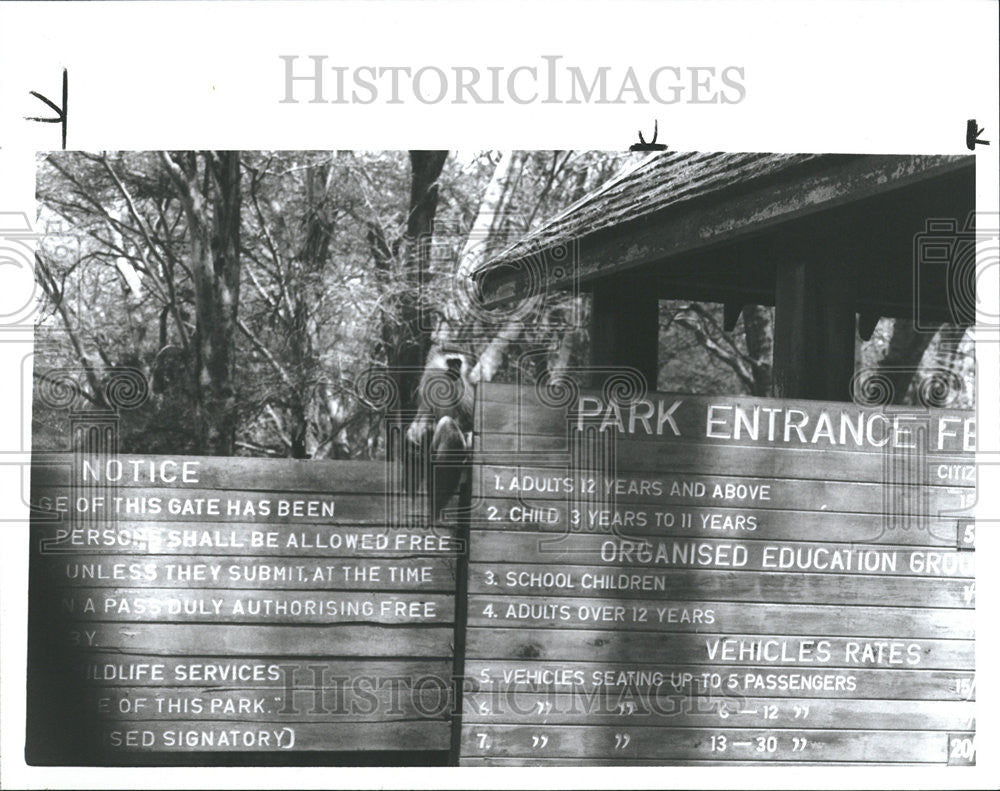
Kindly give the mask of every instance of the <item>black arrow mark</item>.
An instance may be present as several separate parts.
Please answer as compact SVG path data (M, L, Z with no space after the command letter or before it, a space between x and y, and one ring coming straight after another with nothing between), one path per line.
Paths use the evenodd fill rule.
M979 135L983 133L986 129L978 127L977 123L975 119L970 119L967 121L966 140L966 146L971 151L975 150L976 145L990 145L989 141L980 139Z
M629 151L635 152L642 151L663 151L667 150L667 144L659 144L656 142L658 135L658 122L654 120L654 133L651 141L647 143L642 134L641 129L638 133L640 143L631 144Z
M29 91L30 94L41 101L56 113L56 117L52 118L34 117L25 117L27 120L44 123L57 123L61 124L62 139L62 150L66 149L67 126L68 112L68 70L64 68L62 78L62 103L61 107L53 102L45 96L35 91Z

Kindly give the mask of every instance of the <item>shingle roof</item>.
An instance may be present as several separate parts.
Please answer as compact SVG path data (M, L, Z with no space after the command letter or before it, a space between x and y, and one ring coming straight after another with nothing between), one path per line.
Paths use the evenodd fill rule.
M653 154L627 169L500 253L481 267L480 271L511 263L527 255L536 255L539 251L627 222L724 190L731 191L759 185L761 181L792 169L834 158L830 155L750 153L689 153L663 152Z

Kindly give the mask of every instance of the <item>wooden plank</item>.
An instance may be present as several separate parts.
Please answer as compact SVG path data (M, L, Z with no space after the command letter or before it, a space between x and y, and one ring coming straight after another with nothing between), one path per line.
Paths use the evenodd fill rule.
M958 609L881 606L853 606L848 608L834 605L735 602L712 602L701 598L694 602L662 601L658 600L523 596L477 596L470 596L468 615L469 626L526 627L557 629L599 629L619 631L665 631L691 635L703 633L740 633L817 636L853 635L878 639L932 638L945 636L952 639L974 638L975 612L969 609Z
M338 623L425 624L452 623L454 616L454 597L438 594L346 592L219 590L160 588L143 589L66 587L52 590L49 603L51 620L83 624L96 621L131 622L167 621L174 623L272 623L321 624Z
M593 396L605 395L603 388L557 383L549 385L545 383L491 381L482 383L476 388L477 403L490 404L507 404L518 403L547 410L564 409L566 398L555 399L554 393L561 393L566 385L574 394ZM814 400L793 401L792 405L808 410L830 408L864 410L883 410L888 414L920 411L938 415L975 415L975 409L957 409L949 407L926 407L918 405L905 405L891 404L875 407L871 407L849 402ZM784 403L788 400L742 394L717 394L683 393L667 391L653 391L649 394L673 397L681 396L706 403L719 403L721 398L731 403L771 405ZM628 401L631 394L628 387L619 388L615 387L608 390L623 403Z
M849 250L854 237L845 229L827 224L811 255L794 260L778 262L775 268L775 295L773 369L773 384L776 396L786 398L848 401L852 398L851 387L855 371L856 306L859 272L859 259L844 251L845 242ZM839 236L840 246L832 244L834 235ZM832 259L833 251L847 260Z
M525 757L521 758L468 756L462 756L457 764L461 767L561 767L596 766L624 768L640 766L665 766L663 759L644 759L574 758L570 757L548 758ZM759 761L743 761L714 757L710 759L692 760L670 760L669 767L715 766L738 767L761 765ZM839 767L904 766L914 765L918 762L862 761L821 761L809 760L809 767L835 766ZM803 766L800 761L789 761L773 760L768 762L768 766ZM945 765L940 762L929 761L919 763L923 765Z
M970 701L859 700L855 699L805 698L788 699L760 697L727 696L723 693L704 696L657 696L599 690L594 693L513 693L497 695L469 693L464 702L463 722L470 724L482 723L540 725L609 725L621 728L653 726L669 727L750 728L817 728L883 730L957 731L975 727L975 703Z
M175 623L95 623L73 627L53 627L47 630L53 644L72 647L181 655L245 656L286 655L377 657L450 657L453 631L450 627L423 626L316 625L312 626Z
M925 448L929 452L968 454L974 434L968 436L969 443L949 435L957 426L961 435L967 420L976 418L973 410L891 404L868 406L843 401L795 400L744 395L704 395L691 393L637 392L631 385L607 390L570 385L547 389L545 385L522 385L486 381L476 390L479 416L489 421L480 425L491 432L564 436L568 420L577 429L587 425L610 430L634 440L689 440L808 448L821 443L835 450L880 451L885 447L904 446L917 442L912 432L923 426L933 428ZM860 418L863 430L860 437L843 424L844 419L856 424ZM647 409L638 403L644 399L651 402L654 414L642 418ZM893 423L898 416L901 434L894 436ZM754 439L752 427L756 421L759 436ZM826 414L834 431L826 431ZM844 437L850 441L841 442L841 428L845 428ZM816 444L810 441L819 428ZM707 423L712 418L711 432Z
M112 457L81 456L76 458L70 453L33 452L30 480L33 488L61 488L71 486L111 486L124 489L155 487L186 490L197 488L235 492L288 492L325 494L365 494L382 495L387 492L387 463L383 461L354 461L307 460L119 454Z
M318 690L273 688L233 689L203 688L117 688L88 691L85 696L85 712L101 721L118 723L123 728L133 721L207 720L237 722L330 723L390 722L422 719L430 721L447 719L451 713L450 687L417 690L383 686L350 687L344 684Z
M78 651L63 661L62 675L81 678L89 688L106 688L123 687L130 689L190 687L220 689L232 688L247 689L279 687L283 690L311 690L337 684L364 684L371 680L376 686L391 681L402 688L425 685L437 689L451 683L451 660L415 659L370 659L330 660L323 655L338 647L330 644L327 651L308 656L232 657L207 655L195 656L177 656L166 653L149 653Z
M172 523L166 522L123 520L109 525L32 525L32 537L41 554L78 554L86 549L100 555L112 551L116 554L150 554L262 556L371 557L399 558L433 555L456 555L462 550L462 544L456 540L454 528L436 526L432 528L399 528L376 525L364 528L326 525L274 526L239 523L211 526L195 522Z
M334 723L303 723L292 726L279 722L232 723L187 721L167 722L152 721L131 723L128 728L108 727L99 729L98 737L103 748L112 752L134 752L287 751L444 750L448 748L450 730L446 722L418 720L405 722L352 723L348 726Z
M630 538L649 537L728 537L748 540L827 541L853 543L955 547L967 521L954 518L935 519L926 514L862 513L836 513L831 511L775 510L760 508L731 508L723 506L656 506L625 504L611 506L600 502L544 500L526 496L522 499L490 497L481 498L473 508L477 530L504 530L539 531L551 534L592 534Z
M973 578L975 574L974 552L952 550L810 542L774 542L709 539L631 539L584 535L552 536L521 532L481 531L471 540L470 553L473 563L503 562L516 558L557 565L603 565L612 571L618 568L724 569L781 573L802 572L921 576L943 578Z
M216 523L287 524L384 524L393 513L388 498L375 494L350 494L340 495L258 492L228 492L199 488L180 489L146 488L127 489L110 494L66 487L33 490L30 502L34 519L87 520L115 520L168 522L193 521Z
M928 670L852 668L751 666L682 664L638 664L641 655L635 650L619 654L616 661L605 663L590 661L537 661L530 652L521 660L469 658L466 663L465 684L474 692L591 692L598 690L641 692L646 691L669 695L721 694L738 696L795 698L810 697L857 699L974 700L974 673L960 670ZM481 655L473 647L474 637L470 634L470 655Z
M975 606L975 583L956 579L807 574L785 575L751 571L699 570L694 585L690 575L667 571L643 570L609 570L601 566L550 565L499 563L489 564L473 563L470 569L470 592L474 594L517 594L597 596L610 599L653 595L662 599L767 602L791 601L801 603L854 605L885 601L901 606L970 608Z
M526 497L531 502L556 500L598 507L629 503L663 506L698 505L803 510L821 510L841 513L918 514L933 516L962 513L975 504L975 490L953 488L904 486L888 488L882 484L855 482L697 475L674 476L655 473L612 477L587 473L569 474L565 471L542 468L485 466L474 479L474 495L481 497Z
M146 555L140 558L127 555L61 554L55 557L47 556L40 565L48 575L38 583L58 587L74 584L96 587L114 587L128 584L132 589L157 588L188 588L193 585L210 589L273 590L305 589L314 591L337 590L402 590L453 592L455 581L455 560L448 558L402 558L389 561L367 559L331 560L310 558L278 559L259 557L237 560L231 557L180 555Z
M921 459L923 454L962 458L969 464L973 457L975 438L974 411L893 405L869 407L834 401L793 401L745 396L709 396L652 392L638 396L632 393L618 395L590 389L542 396L532 387L489 383L478 388L477 432L482 438L482 449L489 452L488 438L495 434L540 435L564 438L584 431L587 442L595 442L606 433L605 444L620 440L663 444L696 443L705 446L767 447L777 450L829 451L855 451L874 455Z
M910 639L879 637L798 635L750 634L718 631L683 638L671 633L608 631L594 629L562 630L520 627L473 627L468 632L469 658L503 660L516 658L572 663L583 661L619 662L626 659L639 665L680 664L771 666L822 669L829 667L961 670L972 670L976 666L973 640L932 638Z
M878 760L891 756L894 760L910 762L943 762L947 760L947 734L914 730L906 731L822 730L709 729L608 726L587 726L501 725L479 724L463 726L463 753L467 755L489 755L521 757L543 754L552 757L609 757L677 759L711 758L721 751L749 761L832 759L859 761Z
M976 466L968 456L928 455L888 451L881 453L828 449L821 454L802 447L763 447L751 445L677 441L651 442L631 439L624 436L616 440L614 460L616 473L660 472L725 475L737 470L743 475L754 477L812 479L881 483L887 485L917 485L971 488L975 486ZM483 448L476 453L477 465L502 465L516 458L518 463L530 466L568 468L572 459L568 436L532 435L517 432L506 434L494 433L478 438Z

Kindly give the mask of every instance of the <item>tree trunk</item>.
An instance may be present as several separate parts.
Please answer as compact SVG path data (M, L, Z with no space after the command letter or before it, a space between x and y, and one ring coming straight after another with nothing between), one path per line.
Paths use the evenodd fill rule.
M237 329L240 276L240 236L241 202L239 153L232 151L188 154L179 166L167 152L161 152L161 157L185 207L191 246L191 267L194 285L196 309L194 388L196 394L195 415L196 432L200 452L215 455L232 455L235 448L236 410L237 402L234 382L235 362L235 337ZM204 173L199 173L198 156L204 160Z
M430 347L431 328L421 325L421 303L426 283L434 219L438 200L438 180L447 157L447 151L410 151L411 173L411 191L404 246L404 279L408 286L402 296L400 308L400 324L393 343L388 344L386 349L388 366L396 382L400 396L400 408L405 414L414 411L416 404L416 392L422 367Z
M225 150L207 158L213 193L211 254L197 273L202 306L198 330L202 382L207 381L205 408L207 422L206 443L208 452L218 455L231 455L234 451L237 404L235 384L235 341L239 300L240 272L240 228L241 206L239 153Z
M287 318L290 365L294 386L289 407L288 435L290 439L289 454L291 458L301 459L310 458L309 428L310 424L309 415L313 372L316 366L310 312L310 295L306 285L310 275L321 276L328 259L333 219L330 213L327 198L331 168L328 162L308 170L306 177L306 187L308 214L303 220L305 231L305 240L299 253L291 263L297 282L293 281L290 288L291 310Z
M895 319L891 337L885 354L879 361L876 372L891 383L892 403L899 404L903 403L911 384L918 372L924 353L936 335L939 327L929 330L917 330L911 320Z
M465 246L457 269L458 277L467 277L495 251L498 245L506 241L498 235L506 223L513 191L523 172L525 161L525 152L504 151L501 155L477 211L477 216ZM490 381L500 366L507 347L522 333L523 318L513 317L497 330L488 344L481 350L471 375L473 382ZM516 164L519 168L516 178L510 177Z

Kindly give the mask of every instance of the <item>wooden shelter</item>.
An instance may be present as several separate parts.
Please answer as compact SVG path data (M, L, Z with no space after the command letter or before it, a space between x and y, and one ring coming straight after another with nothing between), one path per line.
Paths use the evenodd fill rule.
M744 304L775 305L774 384L777 397L848 400L854 368L856 331L869 338L879 317L913 318L926 327L942 321L965 327L975 322L974 257L956 252L976 204L973 156L752 154L663 152L650 156L585 197L483 265L473 276L484 303L494 306L553 289L577 288L593 293L591 327L592 361L595 365L630 365L656 382L658 343L658 300L683 299L724 303L726 329L733 328ZM935 241L936 256L923 254L930 241Z

